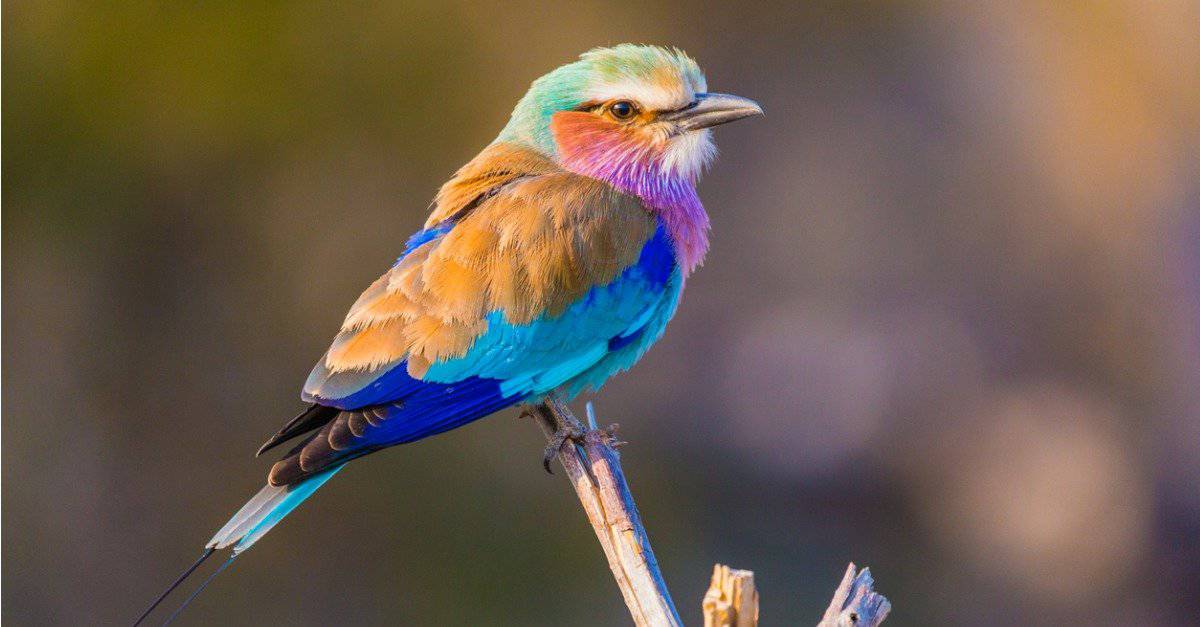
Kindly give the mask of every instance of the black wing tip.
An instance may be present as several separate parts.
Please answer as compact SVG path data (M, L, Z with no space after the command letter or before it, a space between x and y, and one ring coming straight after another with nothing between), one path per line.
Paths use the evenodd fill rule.
M286 427L272 436L263 444L260 447L255 454L256 459L268 451L284 443L293 437L299 434L289 434Z
M280 436L283 434L276 434L266 441L255 453L255 458L261 457L266 452L284 442L284 439Z
M315 429L322 427L336 416L339 410L333 407L313 403L302 412L296 416L264 443L255 454L256 458L279 445L293 438Z

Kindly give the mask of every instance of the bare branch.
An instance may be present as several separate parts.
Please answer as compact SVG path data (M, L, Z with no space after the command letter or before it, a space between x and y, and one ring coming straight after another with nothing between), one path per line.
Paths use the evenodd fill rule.
M556 456L573 486L606 557L615 580L636 625L640 627L680 627L682 622L672 601L622 470L615 446L622 444L615 436L615 425L603 428L597 425L592 406L588 405L588 426L584 426L558 397L549 396L539 405L527 407L526 414L535 418L550 444L547 453ZM706 627L755 627L759 614L759 598L752 571L736 570L717 564L702 605ZM869 568L857 573L855 565L851 562L818 627L878 627L892 609L886 598L874 592Z
M656 627L679 627L682 623L672 601L654 555L646 532L622 471L618 454L612 445L617 441L611 429L596 428L594 417L590 415L590 428L584 429L567 406L555 397L550 396L532 412L550 443L558 446L557 456L576 492L608 560L609 565L635 623L639 626ZM583 432L582 437L563 439L561 434Z
M758 622L759 598L754 581L754 572L746 570L736 570L720 564L715 564L710 586L703 599L702 606L705 627L754 627Z
M877 627L887 616L891 608L890 602L881 595L873 591L873 581L868 567L856 574L856 565L850 563L818 627Z

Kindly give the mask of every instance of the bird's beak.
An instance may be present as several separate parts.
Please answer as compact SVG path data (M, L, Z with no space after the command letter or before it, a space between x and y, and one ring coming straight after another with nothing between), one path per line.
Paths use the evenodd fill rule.
M659 119L675 123L678 132L684 132L706 128L730 122L751 116L764 114L762 108L752 100L738 96L718 93L698 93L694 101L686 107L660 115Z

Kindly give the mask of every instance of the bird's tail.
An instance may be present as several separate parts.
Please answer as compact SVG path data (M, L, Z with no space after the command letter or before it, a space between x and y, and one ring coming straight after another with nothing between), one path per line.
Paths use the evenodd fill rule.
M261 490L240 509L206 544L206 548L221 549L233 546L232 553L237 555L251 546L320 487L342 467L340 465L315 475L300 483L287 486L276 486L268 485Z
M202 583L167 620L168 624L222 571L242 552L249 548L333 476L343 465L338 465L294 485L278 486L267 485L234 514L228 522L206 544L204 553L159 596L143 613L133 625L138 626L166 597L189 577L201 564L217 550L233 547L227 560Z

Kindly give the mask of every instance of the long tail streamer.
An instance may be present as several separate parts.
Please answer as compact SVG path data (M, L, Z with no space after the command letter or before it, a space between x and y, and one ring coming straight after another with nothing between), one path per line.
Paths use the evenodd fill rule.
M163 623L163 627L165 627L175 620L189 604L193 602L206 587L222 572L229 567L237 556L234 552L227 560L204 580L201 584Z
M164 599L194 573L201 564L217 550L232 547L232 555L201 584L167 620L165 624L170 623L210 584L213 579L230 565L235 557L255 543L345 465L343 464L320 473L300 483L287 486L266 486L241 508L217 533L207 544L204 553L151 604L134 623L134 627L138 627Z
M142 613L134 623L134 627L138 627L162 601L182 583L206 560L214 553L216 549L210 548L206 548L202 555L177 578L165 591L161 593L147 609Z

